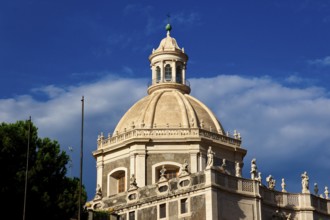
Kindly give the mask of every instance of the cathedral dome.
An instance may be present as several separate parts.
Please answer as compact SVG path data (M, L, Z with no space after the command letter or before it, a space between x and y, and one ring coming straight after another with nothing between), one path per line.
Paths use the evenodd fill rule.
M135 103L123 116L115 129L115 134L124 132L133 129L143 128L144 129L163 129L199 128L221 134L225 134L223 128L217 119L210 109L197 99L187 94L182 93L180 90L172 89L162 89L154 92Z
M170 36L170 32L172 28L169 23L166 27L167 32L167 36L161 40L159 47L153 51L149 58L151 64L152 76L152 83L147 90L148 95L137 102L126 112L119 122L114 131L114 136L135 129L183 129L198 128L224 135L224 131L220 123L210 109L197 99L189 95L190 91L189 83L186 79L186 66L188 58L183 49L180 49L175 39Z

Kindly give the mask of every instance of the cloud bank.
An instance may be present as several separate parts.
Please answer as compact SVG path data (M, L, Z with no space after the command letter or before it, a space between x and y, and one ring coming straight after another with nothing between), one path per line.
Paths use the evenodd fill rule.
M280 181L281 178L285 178L288 191L297 192L301 191L300 174L306 170L310 176L312 186L313 182L317 182L322 192L322 187L328 184L330 186L329 164L330 150L330 137L328 129L330 128L330 104L329 91L320 87L289 87L268 77L250 78L233 75L221 75L211 78L195 78L190 80L193 95L209 107L218 117L225 129L231 133L236 129L241 133L243 142L242 146L248 151L245 161L244 169L245 177L249 177L251 158L257 158L257 165L264 178L270 174ZM136 101L147 95L146 79L128 79L110 75L98 81L64 88L53 85L33 89L30 94L15 97L8 99L0 99L0 122L14 122L18 120L26 120L31 115L34 123L39 129L39 136L58 140L63 150L67 151L73 158L73 176L79 176L80 138L81 118L81 97L85 97L84 110L85 115L84 126L84 162L83 179L90 199L94 197L96 177L96 165L92 153L96 148L96 139L99 132L111 133L122 116ZM69 145L73 147L72 154L68 149ZM280 191L280 185L275 187ZM44 99L38 99L41 95Z

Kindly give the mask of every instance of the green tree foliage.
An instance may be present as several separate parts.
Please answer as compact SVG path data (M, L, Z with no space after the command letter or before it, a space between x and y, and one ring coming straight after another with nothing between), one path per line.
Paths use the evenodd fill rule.
M12 124L0 123L0 166L2 171L0 181L0 206L2 211L2 215L11 216L7 219L23 219L23 213L27 151L29 145L29 159L25 218L27 220L60 220L65 220L77 216L79 191L79 178L71 178L66 176L67 171L66 166L71 158L63 151L61 151L60 146L57 141L51 140L47 137L42 139L38 137L37 128L29 121L19 121ZM87 195L83 187L82 204L86 202Z

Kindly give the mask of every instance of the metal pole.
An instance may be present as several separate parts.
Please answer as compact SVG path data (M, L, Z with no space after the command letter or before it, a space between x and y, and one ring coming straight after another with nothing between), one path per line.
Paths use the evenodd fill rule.
M81 220L81 210L82 188L82 177L83 159L83 136L84 118L84 97L83 95L81 100L82 104L82 110L81 127L81 141L80 158L80 177L79 194L79 199L78 216L78 220Z
M68 148L70 152L69 169L70 167L70 177L73 178L72 173L73 162L72 157L73 147L69 146Z
M26 165L25 180L25 184L24 197L23 214L23 220L25 220L26 206L27 190L28 171L29 159L29 153L30 141L31 125L31 116L29 117L28 126L29 126L28 129L28 133L27 148Z

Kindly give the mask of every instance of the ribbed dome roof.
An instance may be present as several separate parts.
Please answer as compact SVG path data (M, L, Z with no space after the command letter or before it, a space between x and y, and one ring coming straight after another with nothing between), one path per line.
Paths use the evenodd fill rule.
M124 132L136 128L200 128L220 134L224 134L224 131L221 125L213 113L201 102L195 98L187 94L185 94L175 89L165 89L161 90L158 90L143 98L134 104L123 116L115 129L115 134Z
M178 45L176 40L174 40L176 39L170 36L170 32L168 30L166 37L162 39L159 46L154 52L167 51L174 51L178 50L181 51L181 50Z

